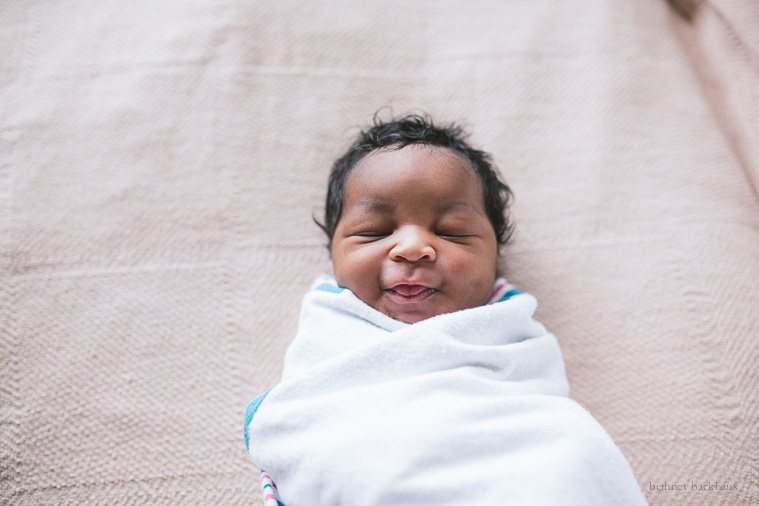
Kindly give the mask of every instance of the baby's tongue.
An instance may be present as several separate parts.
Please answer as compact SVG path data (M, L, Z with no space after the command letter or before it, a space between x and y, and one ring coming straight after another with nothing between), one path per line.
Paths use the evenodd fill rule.
M403 284L405 285L399 285L394 287L394 291L402 295L407 297L414 296L419 294L427 289L427 287L420 285L409 285Z

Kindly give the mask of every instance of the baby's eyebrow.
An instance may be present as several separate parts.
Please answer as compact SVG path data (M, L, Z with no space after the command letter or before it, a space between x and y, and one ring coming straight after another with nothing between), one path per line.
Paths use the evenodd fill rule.
M465 210L469 210L477 212L478 214L482 214L479 209L470 202L462 200L452 200L450 201L443 201L438 205L437 210L438 212L443 213L451 211L455 211L460 209Z
M356 207L364 211L372 213L392 213L396 208L396 204L391 201L380 198L367 198L357 202ZM470 202L465 200L442 200L435 206L435 211L440 214L461 210L464 211L472 211L478 214L483 214L477 207Z
M390 202L386 200L382 199L366 199L358 202L356 206L369 211L378 212L390 212L394 210L395 206Z

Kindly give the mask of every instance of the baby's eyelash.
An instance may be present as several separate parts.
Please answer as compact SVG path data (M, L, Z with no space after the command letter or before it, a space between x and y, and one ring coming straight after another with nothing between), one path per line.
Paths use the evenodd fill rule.
M352 235L359 237L384 237L388 235L389 235L389 233L380 231L361 231L363 232L358 232Z
M436 235L442 239L451 241L462 240L472 237L472 234L461 234L441 233L437 233Z

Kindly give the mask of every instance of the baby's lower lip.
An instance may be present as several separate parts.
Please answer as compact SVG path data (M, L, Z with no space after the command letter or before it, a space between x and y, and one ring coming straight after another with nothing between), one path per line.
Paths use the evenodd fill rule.
M404 302L418 302L424 300L433 294L437 290L420 285L399 285L393 288L384 290L395 299Z

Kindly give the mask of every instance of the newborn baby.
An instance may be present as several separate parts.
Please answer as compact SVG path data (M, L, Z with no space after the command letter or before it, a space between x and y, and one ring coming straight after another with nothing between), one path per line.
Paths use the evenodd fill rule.
M511 192L499 179L488 155L469 146L456 126L438 127L425 117L415 115L376 125L364 132L334 166L330 178L323 229L328 237L335 278L320 277L304 298L298 333L287 352L282 382L252 402L246 411L245 434L250 456L260 467L265 501L289 505L435 505L475 503L489 505L567 505L646 504L627 462L603 429L581 406L569 399L563 362L555 337L532 318L536 303L532 296L519 292L496 274L499 249L512 233L507 213Z
M338 161L330 182L324 229L329 238L336 280L339 286L347 288L368 305L393 318L408 323L414 323L433 316L482 305L487 302L493 289L499 245L507 241L510 230L504 216L510 192L499 179L484 153L474 150L460 140L460 132L455 129L436 128L417 116L391 123L378 125L344 157Z

